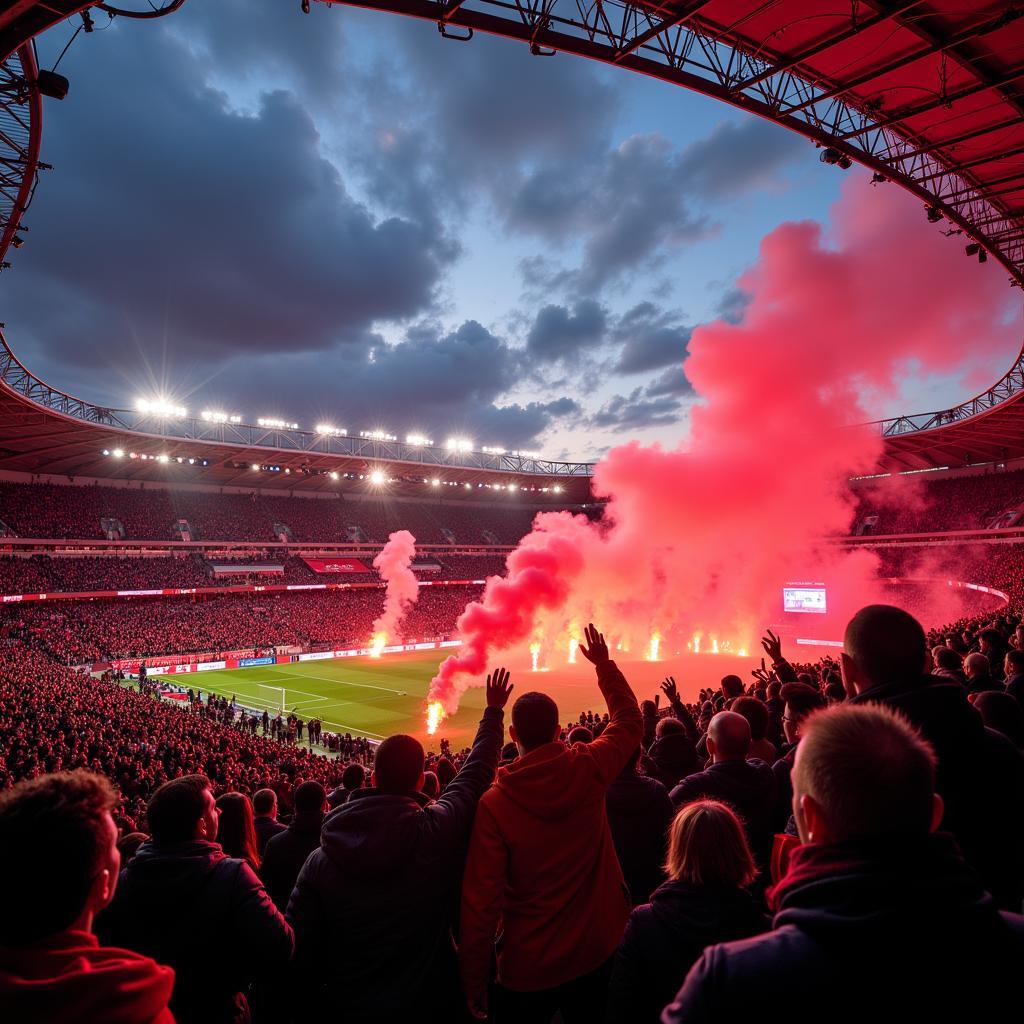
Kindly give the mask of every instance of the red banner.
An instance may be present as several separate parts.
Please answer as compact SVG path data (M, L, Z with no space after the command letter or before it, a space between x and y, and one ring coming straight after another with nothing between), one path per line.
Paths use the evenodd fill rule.
M315 573L326 574L371 573L371 569L358 559L346 557L329 559L317 558L302 558Z

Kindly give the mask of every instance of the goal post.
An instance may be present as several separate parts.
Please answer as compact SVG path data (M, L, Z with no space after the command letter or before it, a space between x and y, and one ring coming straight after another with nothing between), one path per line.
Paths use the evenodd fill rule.
M267 702L270 704L283 715L286 709L286 692L283 687L271 686L263 684L258 684L260 691L267 691Z

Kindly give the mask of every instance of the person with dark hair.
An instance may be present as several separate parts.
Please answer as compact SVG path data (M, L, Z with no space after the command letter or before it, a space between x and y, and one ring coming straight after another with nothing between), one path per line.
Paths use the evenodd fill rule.
M838 1020L951 1021L1001 1019L1018 998L1019 966L1024 950L1024 918L998 908L949 835L935 832L943 813L942 798L935 793L936 761L932 748L903 717L882 706L845 704L814 713L806 723L793 770L793 808L802 844L793 852L786 875L770 893L774 930L758 937L708 947L690 971L677 997L662 1013L663 1024L753 1020L791 1024L819 1024L825 1005ZM928 653L921 637L919 666Z
M175 1024L168 1005L174 982L173 970L128 950L101 946L93 932L94 917L110 903L117 885L120 862L113 812L118 799L107 778L84 771L48 774L16 785L0 794L0 881L3 890L0 917L0 1018L13 1024L90 1024L101 1021L117 1024Z
M751 733L751 745L748 757L759 759L771 765L776 760L777 752L775 746L766 739L769 723L769 715L765 704L757 698L744 696L735 700L730 709L747 719Z
M754 935L766 931L770 923L748 890L757 872L740 820L728 806L714 801L696 801L681 809L670 825L668 856L664 866L669 879L654 892L650 902L633 910L615 960L609 992L608 1024L655 1024L706 946Z
M366 783L366 775L365 770L361 764L353 762L347 765L342 773L341 786L331 791L327 797L328 805L332 810L349 801L354 792L363 788Z
M355 790L350 799L325 819L319 848L313 850L300 871L286 913L296 932L296 967L304 985L324 992L328 1004L342 1007L346 1023L400 1020L446 1021L457 1018L461 1003L454 951L450 941L452 912L473 818L480 797L493 780L503 739L503 711L512 690L508 672L501 668L487 677L485 709L470 753L460 771L437 800L429 803L423 796L424 750L414 736L396 735L383 740L376 753L371 788ZM353 943L372 951L370 955L352 956Z
M957 682L966 687L967 679L963 669L963 658L954 650L944 645L938 645L932 648L933 675L950 679Z
M638 746L608 789L605 802L610 830L624 878L634 905L647 901L654 890L664 879L663 867L666 847L666 832L674 811L665 786L657 780L640 775L637 771L641 750Z
M253 796L252 805L256 838L256 853L261 856L270 838L284 831L286 826L277 821L278 809L278 798L276 792L268 787L257 791Z
M593 664L611 716L607 727L593 743L567 746L560 741L559 711L554 701L544 693L526 693L513 705L510 735L519 748L519 759L499 771L496 782L480 800L463 881L459 960L469 1011L480 1020L488 1013L488 984L500 920L502 939L497 948L497 983L492 1010L495 1024L546 1022L560 1009L566 1021L601 1019L611 962L631 907L609 828L605 802L609 787L641 742L644 724L636 698L610 656L603 636L590 624L579 650Z
M1007 652L1004 658L1005 692L1016 699L1024 709L1024 649L1012 649Z
M285 911L300 870L311 852L319 847L326 802L325 788L317 781L306 781L297 786L294 794L295 814L291 823L285 831L271 838L265 850L259 874L272 900L281 912Z
M1016 700L1007 692L989 691L978 694L973 705L981 716L986 727L1003 735L1019 750L1024 751L1024 710Z
M859 610L847 627L841 663L844 683L852 704L880 703L904 714L934 747L939 763L937 787L946 807L942 828L954 834L968 863L976 870L1000 907L1020 907L1024 892L1024 759L1005 737L987 728L960 685L925 674L931 661L923 628L909 613L888 605L872 605Z
M978 636L979 646L979 652L985 656L990 667L990 676L999 684L1003 683L1003 666L1005 655L1008 649L1008 644L1002 633L996 628L989 627L981 630Z
M727 702L744 695L744 685L742 680L738 675L731 674L724 676L721 680L721 694Z
M221 795L215 802L219 813L216 841L227 856L244 860L254 872L259 872L260 856L257 852L257 841L251 804L245 794L230 792Z
M206 776L188 775L166 782L155 791L146 809L151 839L141 847L122 873L114 899L97 922L98 933L105 941L141 952L174 967L176 977L171 1006L178 1023L229 1024L248 1012L245 992L252 981L287 964L293 949L292 930L272 903L259 879L244 860L229 858L213 840L218 830L219 812Z
M567 740L569 746L579 743L591 743L595 737L589 728L582 726L577 726L570 731Z
M776 809L773 817L775 830L787 830L791 820L792 788L790 776L803 726L810 713L827 707L827 701L816 688L798 682L783 684L780 694L784 704L783 727L785 738L789 748L787 753L773 763L772 770L775 781Z
M775 805L775 784L771 766L765 762L750 757L751 732L747 719L734 711L721 711L712 718L707 732L707 747L712 763L706 770L688 776L669 794L676 808L698 800L710 799L726 803L736 811L742 820L759 869L763 870L768 867L773 832L772 822Z
M141 832L131 832L123 835L117 840L117 845L121 860L121 864L125 865L130 861L137 851L140 846L149 839L148 834Z

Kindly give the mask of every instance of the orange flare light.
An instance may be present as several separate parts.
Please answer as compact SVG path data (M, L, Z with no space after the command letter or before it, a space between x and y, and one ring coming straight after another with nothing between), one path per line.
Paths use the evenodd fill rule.
M376 657L380 657L381 653L387 642L387 636L383 633L378 633L374 635L371 644L371 656Z
M427 709L427 731L429 735L434 735L437 731L440 725L446 716L443 706L440 702L435 701L429 703Z

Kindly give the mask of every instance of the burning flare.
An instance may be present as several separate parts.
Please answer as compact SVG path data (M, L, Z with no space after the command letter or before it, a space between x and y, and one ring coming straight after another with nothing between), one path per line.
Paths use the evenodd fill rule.
M428 704L427 711L427 731L429 735L434 735L437 731L440 725L446 717L443 705L438 701L433 701Z
M647 659L649 661L658 661L661 638L660 634L656 633L651 635Z
M387 635L383 632L377 632L374 636L371 643L371 657L380 657L381 653L387 642Z
M531 658L531 671L536 673L539 669L538 668L539 657L541 650L541 645L538 643L532 643L529 647Z
M569 639L568 656L568 664L576 664L576 656L579 643L577 639L574 637Z

